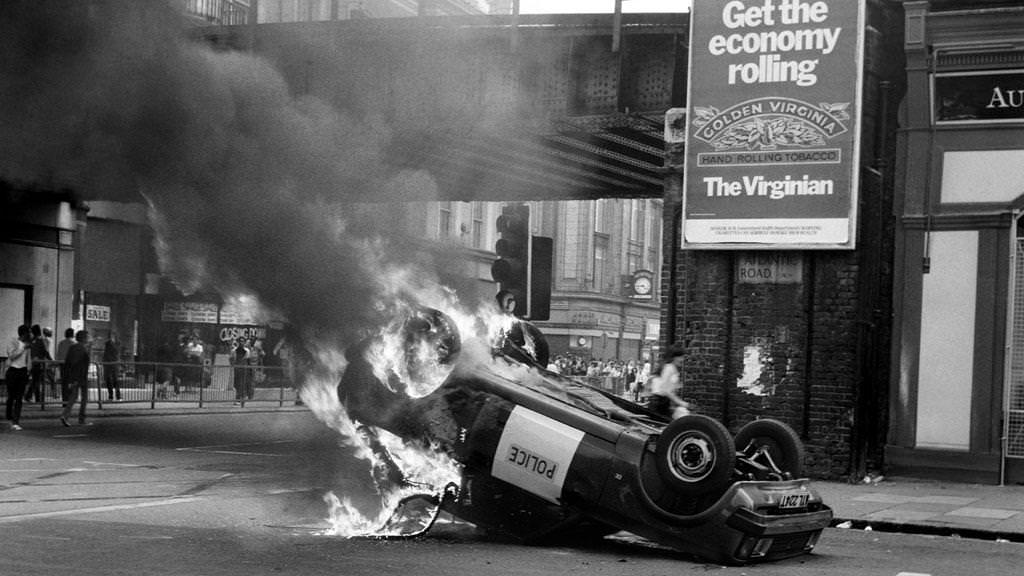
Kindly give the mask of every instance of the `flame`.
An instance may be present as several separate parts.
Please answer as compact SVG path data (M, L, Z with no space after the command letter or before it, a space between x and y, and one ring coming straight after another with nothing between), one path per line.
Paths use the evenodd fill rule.
M349 418L338 398L336 390L337 380L326 377L308 379L302 387L302 399L320 420L340 433L343 444L356 450L353 456L368 463L368 471L374 479L380 504L375 512L360 511L346 494L339 498L334 492L325 493L324 499L328 506L328 528L320 534L347 537L380 535L379 531L400 501L413 494L424 493L439 494L447 484L458 481L461 474L460 465L435 447L405 442L400 438L383 430L376 431L376 438L408 481L401 483L389 482L379 471L390 466L374 448L358 423ZM323 365L333 367L339 374L344 368L343 354L325 349L318 352L318 359ZM397 353L382 351L381 359L397 357Z
M376 511L368 514L358 509L349 496L338 497L333 491L323 495L329 509L328 523L330 527L322 534L347 537L368 536L387 536L381 530L401 500L413 494L428 492L439 495L449 483L457 483L461 475L461 466L435 446L424 447L421 443L411 443L383 430L376 431L376 437L407 481L403 483L389 482L379 474L372 473L391 466L371 446L366 435L361 433L359 425L348 418L337 397L334 381L323 380L315 386L304 386L303 398L321 419L340 432L348 445L356 448L358 457L367 461L376 484L380 504ZM383 328L367 356L380 382L389 382L388 372L396 373L407 386L404 392L413 397L422 397L439 387L451 371L451 366L435 362L436 350L428 346L417 346L410 351L403 333L404 323L409 314L429 296L437 297L434 307L445 313L457 328L463 342L463 353L474 354L480 351L484 342L495 342L499 335L508 331L515 319L491 306L483 306L472 312L465 311L450 291L441 291L432 294L424 293L413 303L392 304L388 307L394 312L393 321ZM411 353L420 366L413 375L408 368ZM400 276L403 271L391 271Z

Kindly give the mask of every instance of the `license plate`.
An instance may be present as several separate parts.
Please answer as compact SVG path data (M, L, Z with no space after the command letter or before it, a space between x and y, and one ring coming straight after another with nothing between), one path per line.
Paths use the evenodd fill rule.
M809 493L792 493L790 494L786 494L781 497L779 503L779 507L783 509L805 508L808 504L809 498Z

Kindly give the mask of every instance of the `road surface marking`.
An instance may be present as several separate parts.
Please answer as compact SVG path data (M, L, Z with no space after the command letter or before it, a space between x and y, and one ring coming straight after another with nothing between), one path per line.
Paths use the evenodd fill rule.
M35 513L0 517L0 524L9 523L30 519L54 517L133 509L193 502L202 499L198 497L184 497L132 504L115 505Z
M83 461L83 463L95 466L105 466L128 467L144 467L144 465L123 463L109 462L87 461Z
M188 451L205 453L238 455L259 456L279 457L283 455L280 454L253 452L249 451L231 450L201 449L203 448L179 448L178 451Z
M176 451L187 451L209 453L260 456L266 456L279 457L284 454L255 452L238 449L247 446L262 446L270 444L277 444L296 443L292 440L278 440L280 441L243 443L233 444L200 446L177 448Z

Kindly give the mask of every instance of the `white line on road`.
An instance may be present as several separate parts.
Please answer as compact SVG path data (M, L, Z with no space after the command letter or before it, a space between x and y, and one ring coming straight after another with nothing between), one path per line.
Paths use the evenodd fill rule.
M129 504L105 506L35 513L0 517L0 524L7 523L11 523L28 519L42 518L64 516L102 512L134 509L186 503L195 501L201 499L198 497L184 497L182 498L174 498L156 501Z
M279 454L244 451L220 450L193 448L179 448L180 451L188 451L205 453L222 454L257 456L264 456L279 457L283 455Z
M109 462L88 461L83 461L83 463L96 466L105 466L128 467L143 467L143 465L137 464Z
M187 447L177 448L176 451L186 451L208 453L225 454L279 457L284 454L272 453L268 453L240 450L238 448L246 446L262 446L270 444L285 444L296 442L292 440L280 440L278 441L265 441L248 443L228 444ZM235 448L233 450L228 448Z

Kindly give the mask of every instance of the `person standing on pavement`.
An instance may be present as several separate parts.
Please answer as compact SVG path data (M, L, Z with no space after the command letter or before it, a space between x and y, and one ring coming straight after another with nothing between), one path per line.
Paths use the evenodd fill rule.
M75 332L73 328L67 328L64 333L64 339L59 342L56 351L55 360L62 364L66 357L68 351L75 343Z
M254 398L254 389L257 384L262 384L265 379L266 375L263 367L266 353L263 347L262 339L255 338L250 340L249 354L247 358L247 362L251 370L250 377L247 381L246 394L246 399L251 400Z
M27 325L20 325L17 330L17 337L9 342L6 351L8 367L5 373L5 382L7 386L6 415L11 430L17 431L22 429L19 423L26 389L29 379L29 368L31 364L31 339L30 330Z
M108 401L121 401L122 399L118 376L120 360L120 348L118 344L116 334L111 333L104 346L104 350L102 356L104 380L108 394Z
M34 401L38 402L43 400L45 371L47 367L47 362L52 360L46 340L43 335L40 324L31 325L30 334L31 332L30 351L32 358L30 370L30 379L25 396L25 401L29 402Z
M249 375L246 367L249 354L249 350L245 345L244 339L238 338L232 354L232 364L234 365L233 376L233 383L235 390L235 405L244 400L246 392Z
M203 359L205 350L203 344L197 335L193 335L186 342L183 349L187 363L192 365L188 372L186 384L186 389L195 386L201 388L203 385Z
M69 419L75 402L80 399L78 423L83 426L86 422L86 406L88 402L88 376L90 360L90 353L88 344L89 338L88 331L80 330L75 335L76 342L68 351L62 369L66 391L64 395L65 400L60 421L65 426L70 426Z
M287 336L283 336L274 347L274 353L277 357L283 370L284 375L290 385L295 391L296 396L295 405L302 405L303 403L300 394L300 389L296 377L294 352L290 344L287 340Z

